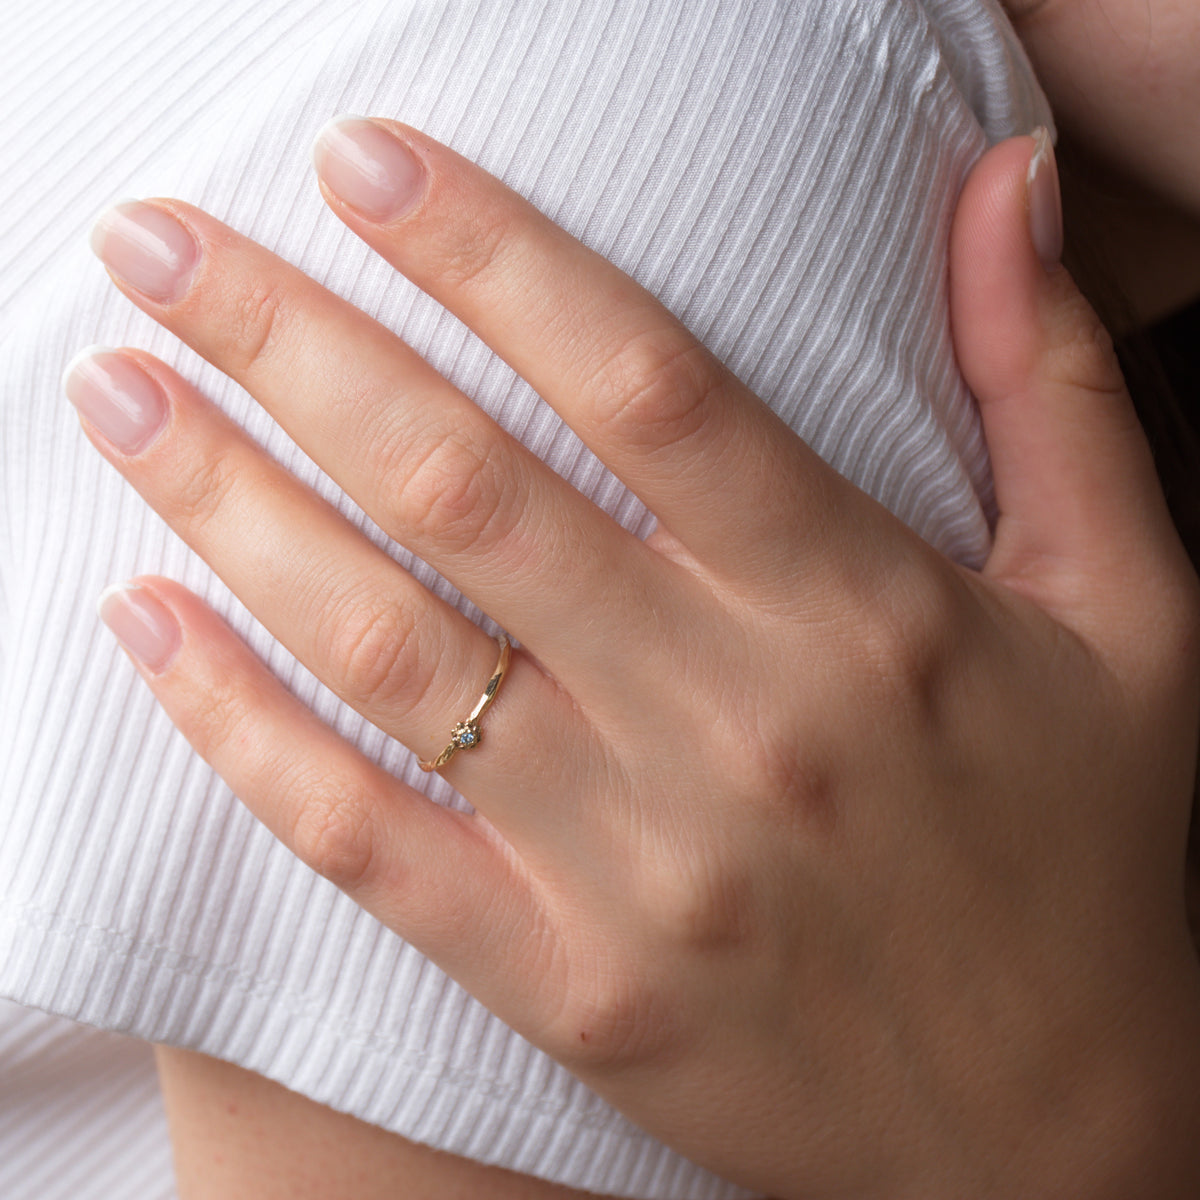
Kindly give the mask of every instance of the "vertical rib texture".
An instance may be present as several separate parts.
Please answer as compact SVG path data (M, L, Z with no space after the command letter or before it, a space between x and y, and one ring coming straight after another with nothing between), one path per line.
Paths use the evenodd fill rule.
M990 478L979 423L954 363L945 296L946 239L954 201L968 168L987 143L1050 118L995 0L203 0L183 8L173 0L52 0L14 15L0 53L0 329L0 618L0 994L94 1025L198 1049L250 1067L322 1102L446 1150L603 1193L698 1200L741 1194L657 1145L505 1028L405 944L300 864L256 824L175 732L92 615L100 589L141 571L171 574L210 599L297 694L378 762L448 802L446 785L415 772L410 754L340 705L269 638L85 442L58 391L62 365L86 343L143 345L172 363L432 588L477 616L433 571L384 539L245 396L136 311L110 285L83 245L89 218L117 195L176 195L201 205L285 256L401 334L496 419L629 528L645 533L653 520L533 393L459 324L373 257L322 205L307 162L310 138L337 111L390 115L417 125L487 167L650 288L829 461L951 557L978 566L989 549Z
M152 1050L148 1045L0 1001L0 1196L10 1200L174 1200L175 1195L165 1117L159 1092Z

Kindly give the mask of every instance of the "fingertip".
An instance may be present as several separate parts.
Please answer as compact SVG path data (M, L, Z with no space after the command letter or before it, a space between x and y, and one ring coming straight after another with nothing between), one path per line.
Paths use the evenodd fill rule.
M182 627L177 617L157 593L136 579L104 589L97 601L98 614L126 652L151 675L159 675L166 671L176 659L183 644Z
M424 164L409 142L398 135L394 128L361 116L341 115L327 122L318 133L312 148L313 164L323 188L360 217L374 224L387 224L403 217L419 206L425 192L427 175Z
M1038 183L1039 196L1045 191L1047 175L1034 164L1040 150L1044 153L1049 141L1036 135L1012 138L988 150L975 166L961 194L952 229L950 247L950 303L957 355L970 388L980 399L1014 390L1029 374L1036 360L1039 323L1038 291L1046 273L1034 243L1030 181ZM1046 231L1047 252L1053 251Z
M74 375L99 355L116 353L115 348L100 344L91 344L77 351L69 360L64 367L60 377L60 391L69 394L70 390L69 382Z

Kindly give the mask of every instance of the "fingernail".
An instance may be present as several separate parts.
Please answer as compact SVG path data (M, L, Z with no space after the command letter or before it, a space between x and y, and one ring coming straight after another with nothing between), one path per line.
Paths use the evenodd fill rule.
M1027 193L1031 239L1044 268L1049 272L1060 264L1063 251L1063 222L1059 179L1054 151L1048 130L1043 126L1034 131L1035 151L1029 165L1027 177Z
M119 352L96 346L82 350L68 365L63 376L63 389L76 410L123 454L132 455L145 450L165 427L168 417L168 402L160 386L131 359Z
M125 649L151 672L157 674L166 669L182 645L182 634L178 623L173 615L160 600L146 589L132 583L107 588L101 595L98 604L99 615Z
M319 133L313 148L313 160L319 177L336 196L361 215L374 222L393 221L415 206L424 190L425 172L422 163L407 145L381 126L367 119L346 116L333 119Z
M90 238L92 249L113 274L130 286L160 304L173 303L184 296L191 275L201 256L200 247L192 233L175 218L164 210L136 200L126 200L118 203L102 214L93 227Z

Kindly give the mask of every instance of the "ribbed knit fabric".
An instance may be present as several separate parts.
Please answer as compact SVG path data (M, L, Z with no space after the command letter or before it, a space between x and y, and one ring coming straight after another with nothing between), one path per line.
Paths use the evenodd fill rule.
M988 552L991 491L981 430L954 363L945 299L945 237L964 174L988 141L1050 121L1042 98L994 0L201 0L51 0L7 13L0 48L0 388L0 672L0 994L92 1025L203 1050L256 1070L323 1102L442 1149L604 1193L697 1200L740 1194L649 1139L477 1005L440 972L273 842L174 731L93 614L102 587L148 570L183 579L225 613L297 694L377 761L446 802L446 785L415 772L410 754L342 706L280 650L87 444L58 389L63 364L87 343L143 345L179 367L287 465L383 539L244 394L154 326L113 289L84 246L90 217L118 195L176 195L201 205L280 253L394 329L576 486L636 531L652 519L514 375L460 326L366 251L321 204L307 158L312 135L335 112L393 115L423 128L506 179L556 220L644 282L828 460L956 560L978 565ZM474 614L427 566L388 546L421 579Z
M0 1196L5 1200L175 1200L166 1122L150 1046L0 1000Z

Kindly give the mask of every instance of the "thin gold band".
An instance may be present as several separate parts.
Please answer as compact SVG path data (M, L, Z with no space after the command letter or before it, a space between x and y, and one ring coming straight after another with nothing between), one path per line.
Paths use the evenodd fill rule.
M449 743L435 759L417 763L422 770L428 772L440 770L461 750L471 749L478 745L482 737L479 719L493 701L505 676L511 658L511 646L506 636L501 634L496 638L499 648L499 658L495 669L488 681L481 697L465 721L457 723L451 731Z

